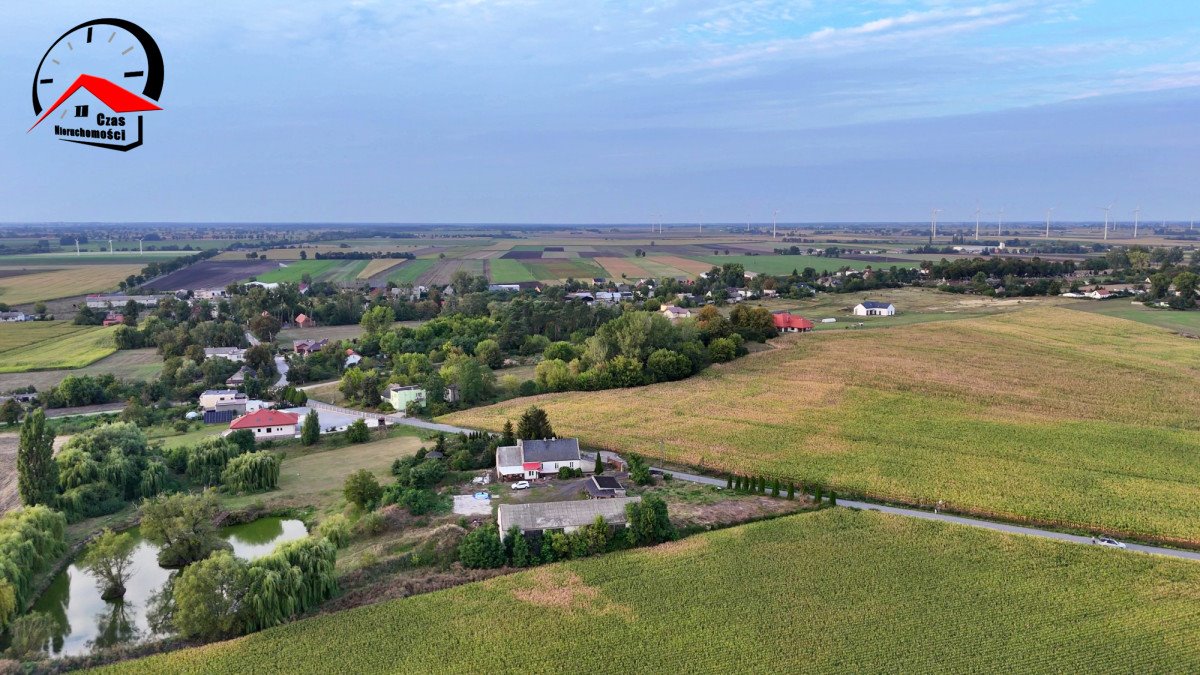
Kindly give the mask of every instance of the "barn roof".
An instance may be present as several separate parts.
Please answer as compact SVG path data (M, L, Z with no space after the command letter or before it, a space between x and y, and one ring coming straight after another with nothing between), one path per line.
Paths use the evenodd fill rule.
M524 531L561 529L569 527L580 527L591 524L598 515L603 516L607 523L620 526L627 522L625 508L627 504L639 502L640 496L600 500L583 500L559 502L516 504L503 504L499 506L499 521L503 523L505 529L515 525Z

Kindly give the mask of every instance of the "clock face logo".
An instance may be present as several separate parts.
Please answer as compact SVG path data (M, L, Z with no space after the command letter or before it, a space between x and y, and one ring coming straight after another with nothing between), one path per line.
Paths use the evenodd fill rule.
M36 128L49 118L54 124L53 133L59 140L112 150L127 151L143 145L143 113L162 109L157 105L163 87L164 71L162 54L153 38L141 27L127 20L107 18L85 22L68 30L49 47L37 67L32 86L32 105L36 120L28 131Z

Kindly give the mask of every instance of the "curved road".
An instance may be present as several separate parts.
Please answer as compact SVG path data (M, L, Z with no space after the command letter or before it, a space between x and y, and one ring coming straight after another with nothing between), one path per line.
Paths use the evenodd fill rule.
M837 505L862 510L873 510L894 515L938 521L1008 533L1039 537L1072 543L1092 545L1091 537L960 516L838 498ZM1200 561L1200 552L1128 543L1127 550L1184 559ZM389 417L389 422L449 433L471 433L475 430L406 417ZM723 479L652 467L672 474L673 478L690 482L724 488L728 482ZM620 459L619 454L608 451L600 451L605 460ZM593 462L595 455L591 453L582 453L586 462Z

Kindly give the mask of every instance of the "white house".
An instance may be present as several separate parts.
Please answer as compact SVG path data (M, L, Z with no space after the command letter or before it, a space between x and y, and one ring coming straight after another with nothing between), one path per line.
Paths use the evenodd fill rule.
M193 292L193 297L200 300L210 300L226 298L228 297L228 291L224 288L211 288L207 289L198 289Z
M496 453L497 476L501 479L534 479L544 475L554 475L562 468L566 467L575 470L584 470L584 466L579 449L578 438L564 439L536 440L519 440L515 446L502 446L497 448Z
M156 307L161 299L175 297L169 294L143 295L101 294L92 294L87 296L85 302L88 307L94 309L119 308L123 307L131 300L144 307Z
M248 399L246 394L230 389L224 390L207 390L202 393L199 398L199 404L202 409L211 410L236 406L246 406Z
M0 312L0 322L21 322L28 321L29 317L25 313L18 311L7 311L3 312Z
M256 440L279 439L292 438L296 436L299 417L295 414L269 409L264 409L236 418L230 425L230 430L235 431L243 429L248 429L252 431Z
M692 313L689 309L670 305L661 307L660 311L663 316L672 322L692 317Z
M243 362L245 359L245 350L238 347L215 347L204 349L206 358L221 358L235 362Z
M594 499L543 503L503 504L498 507L497 520L502 540L510 528L516 526L521 533L540 532L559 530L568 533L593 523L597 516L602 516L610 526L627 527L626 505L640 501L640 497L617 497L606 499Z
M896 312L894 305L890 303L874 301L867 301L856 305L853 309L853 314L857 316L893 316Z

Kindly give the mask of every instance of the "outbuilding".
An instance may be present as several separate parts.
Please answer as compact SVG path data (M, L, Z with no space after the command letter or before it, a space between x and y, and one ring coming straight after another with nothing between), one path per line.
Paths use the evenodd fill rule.
M556 502L513 504L501 504L498 509L497 518L499 532L502 539L506 536L509 529L515 526L522 534L535 533L539 534L549 531L571 532L593 523L597 516L602 516L610 526L627 527L626 505L640 501L641 497L618 497L613 499L583 500Z

